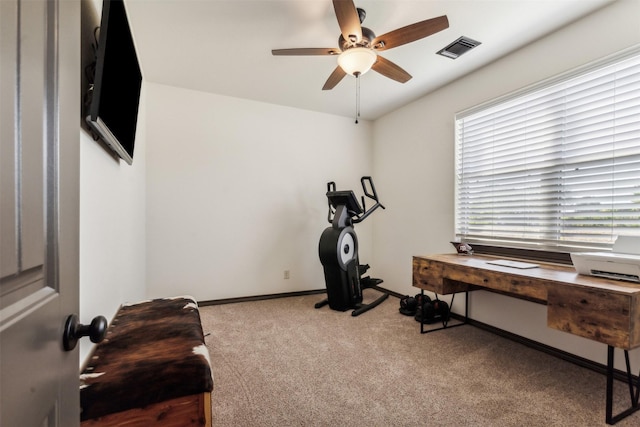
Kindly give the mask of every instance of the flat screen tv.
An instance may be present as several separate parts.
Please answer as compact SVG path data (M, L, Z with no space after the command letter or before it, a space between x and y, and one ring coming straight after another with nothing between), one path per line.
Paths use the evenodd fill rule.
M86 121L94 132L121 158L129 164L133 162L134 150L142 76L123 0L103 0L101 22L97 48L94 80L90 92L91 98Z

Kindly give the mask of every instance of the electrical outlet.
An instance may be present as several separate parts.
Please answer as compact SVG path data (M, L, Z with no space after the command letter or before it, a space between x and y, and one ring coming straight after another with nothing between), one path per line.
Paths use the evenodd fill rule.
M290 279L290 270L284 270L284 279Z

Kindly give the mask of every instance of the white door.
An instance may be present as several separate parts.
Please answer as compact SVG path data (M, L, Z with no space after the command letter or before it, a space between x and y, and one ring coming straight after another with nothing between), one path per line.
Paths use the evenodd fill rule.
M0 427L61 426L70 427L79 425L78 351L65 352L62 347L63 326L67 315L78 312L78 253L80 104L80 0L0 0L0 341Z

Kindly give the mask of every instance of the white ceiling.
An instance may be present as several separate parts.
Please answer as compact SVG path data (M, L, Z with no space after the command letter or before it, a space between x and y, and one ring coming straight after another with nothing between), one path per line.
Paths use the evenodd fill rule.
M355 116L355 78L347 76L331 91L321 91L322 86L336 66L336 58L328 56L272 56L271 49L309 47L332 48L338 46L339 29L331 0L125 0L146 81L349 117ZM403 85L371 71L361 77L361 118L373 120L408 103L605 5L613 0L356 0L355 5L364 9L367 15L363 25L380 35L409 24L447 14L449 28L424 39L379 53L403 68L414 77ZM434 54L462 35L483 43L455 60Z

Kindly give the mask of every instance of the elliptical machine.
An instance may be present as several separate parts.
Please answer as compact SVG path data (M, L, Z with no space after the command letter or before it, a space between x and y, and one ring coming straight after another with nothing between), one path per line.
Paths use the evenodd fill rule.
M327 298L315 304L316 309L328 304L332 310L343 311L354 309L351 316L357 316L375 307L388 298L388 293L384 294L374 301L368 304L363 304L362 289L373 288L384 281L380 279L361 276L368 270L369 265L360 265L358 255L358 241L352 224L360 223L378 208L386 209L379 201L372 179L368 176L363 176L361 182L364 194L376 203L366 210L364 195L361 206L352 191L336 191L335 181L327 183L328 213L328 222L333 225L325 229L321 236L319 244L319 256L323 266L327 291Z

